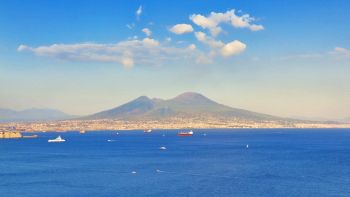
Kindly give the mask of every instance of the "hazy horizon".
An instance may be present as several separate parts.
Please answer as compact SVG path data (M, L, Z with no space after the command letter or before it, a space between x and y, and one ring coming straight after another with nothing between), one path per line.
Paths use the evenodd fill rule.
M72 115L86 115L121 105L143 95L153 98L170 99L184 92L197 92L219 103L234 107L278 116L289 117L323 118L336 119L350 117L350 78L348 74L350 70L350 28L348 24L350 4L345 1L263 1L220 1L192 2L183 0L174 2L148 1L121 2L105 1L101 2L91 1L4 1L0 3L0 108L19 110L31 108L46 108L57 109Z

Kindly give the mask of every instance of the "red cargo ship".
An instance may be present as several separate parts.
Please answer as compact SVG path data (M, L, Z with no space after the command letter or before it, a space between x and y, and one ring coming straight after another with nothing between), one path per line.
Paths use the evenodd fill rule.
M181 136L192 136L193 135L193 131L188 131L190 132L180 132L176 135Z

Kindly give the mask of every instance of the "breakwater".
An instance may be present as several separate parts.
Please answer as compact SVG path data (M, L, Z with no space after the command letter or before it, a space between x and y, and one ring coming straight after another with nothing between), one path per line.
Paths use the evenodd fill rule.
M0 132L0 139L4 139L15 138L22 138L22 134L19 132L14 132L10 131L12 132L8 131L9 132L5 131L4 132Z

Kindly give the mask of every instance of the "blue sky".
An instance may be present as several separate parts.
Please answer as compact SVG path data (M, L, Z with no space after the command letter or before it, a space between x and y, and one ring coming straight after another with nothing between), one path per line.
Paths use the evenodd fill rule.
M199 92L221 103L236 107L283 116L294 116L340 118L349 116L350 101L350 66L350 26L347 25L350 18L350 3L345 0L328 1L324 0L258 1L245 0L239 1L90 1L9 1L0 2L0 108L22 109L34 107L59 109L72 114L87 114L116 106L141 95L153 97L171 98L185 91L194 91Z

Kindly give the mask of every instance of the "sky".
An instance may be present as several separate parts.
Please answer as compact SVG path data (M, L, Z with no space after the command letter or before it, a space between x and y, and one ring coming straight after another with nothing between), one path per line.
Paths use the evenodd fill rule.
M350 117L350 24L350 3L346 0L284 0L278 1L244 0L200 1L190 0L168 1L130 1L56 0L48 1L40 0L34 1L2 0L0 4L0 108L8 108L18 110L33 108L49 108L58 109L70 114L84 115L115 107L143 95L160 98L168 99L184 92L198 92L220 103L239 108L286 117L315 117L334 119Z

